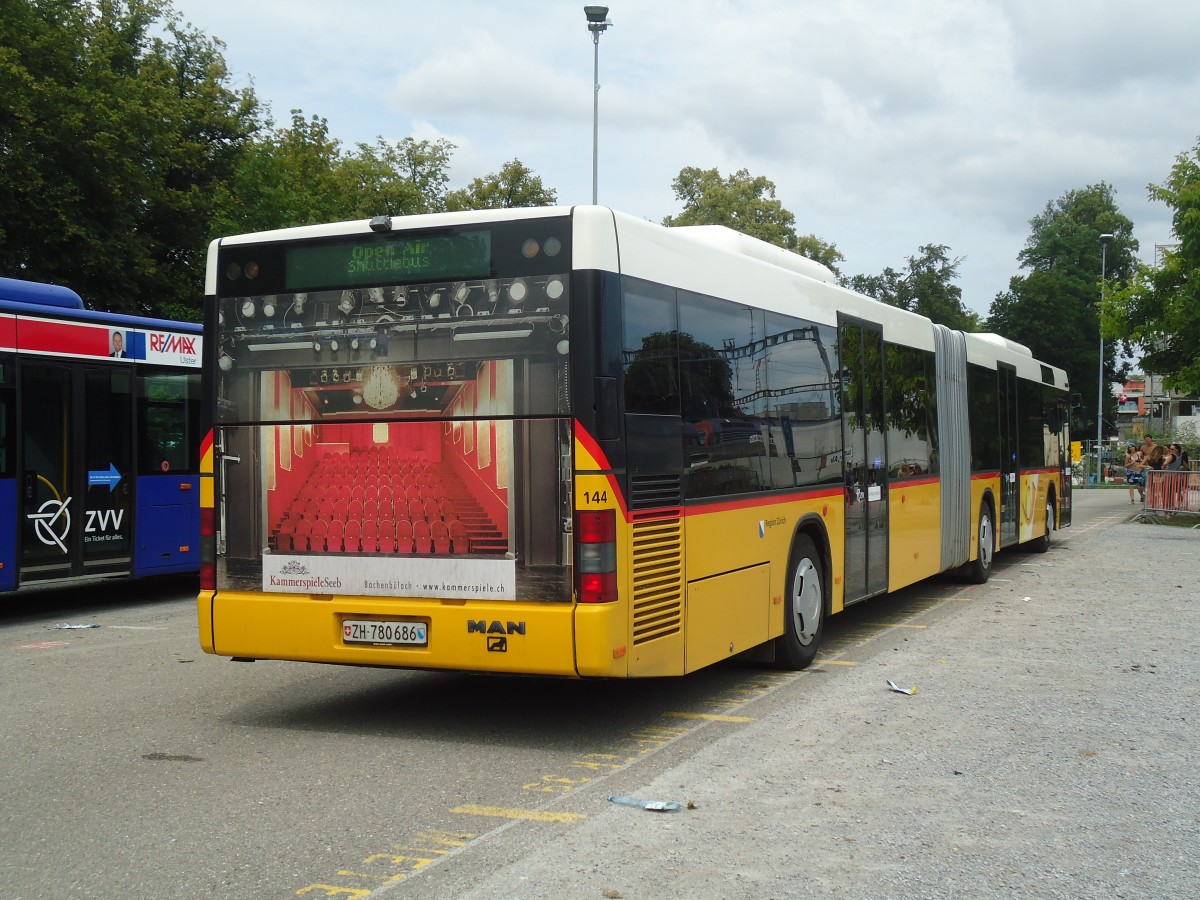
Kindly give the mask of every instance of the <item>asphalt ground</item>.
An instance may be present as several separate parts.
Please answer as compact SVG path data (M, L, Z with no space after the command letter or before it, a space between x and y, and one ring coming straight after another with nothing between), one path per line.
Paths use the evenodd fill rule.
M1200 896L1200 788L1197 784L1200 608L1200 530L1136 524L1124 490L1076 490L1076 526L1057 533L1048 554L1000 553L992 579L984 586L932 582L914 589L937 594L938 603L908 602L905 617L858 647L831 647L798 680L803 689L772 691L701 727L727 731L642 780L654 767L627 768L546 803L544 810L574 816L570 825L514 823L470 844L469 858L448 857L418 876L375 889L371 897L565 898L1021 897L1144 898ZM678 812L656 812L609 802L610 794L685 804ZM887 680L916 694L895 693Z

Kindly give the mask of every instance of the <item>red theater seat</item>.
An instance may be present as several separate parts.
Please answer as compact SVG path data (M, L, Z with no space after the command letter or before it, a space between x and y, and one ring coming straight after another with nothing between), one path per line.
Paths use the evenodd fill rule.
M465 524L460 520L455 519L450 522L449 527L449 533L452 544L452 552L458 554L464 554L470 551L468 534Z
M419 554L427 554L431 552L432 544L432 538L430 526L423 518L414 522L413 527L413 532L415 552Z
M347 552L359 552L360 548L361 523L355 519L350 519L346 522L344 534L344 550Z
M397 552L402 553L411 553L413 549L413 527L411 521L406 518L399 520L396 524L396 532Z
M449 531L445 523L439 519L431 523L430 528L433 545L433 553L444 554L450 552L450 540Z

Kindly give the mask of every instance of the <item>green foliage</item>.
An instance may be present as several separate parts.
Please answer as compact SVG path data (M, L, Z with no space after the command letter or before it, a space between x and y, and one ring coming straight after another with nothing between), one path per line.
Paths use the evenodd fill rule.
M329 135L326 120L315 115L306 120L300 110L293 110L289 128L271 128L261 137L247 146L230 177L219 189L211 236L287 227L337 219L345 201L332 175L340 160L340 143Z
M1167 253L1160 267L1140 266L1127 288L1114 294L1105 319L1106 333L1128 337L1140 343L1144 351L1142 363L1147 370L1164 375L1168 385L1192 394L1200 394L1200 143L1199 139L1194 149L1178 156L1165 184L1148 186L1151 198L1164 202L1173 209L1173 232L1179 246Z
M775 196L776 184L762 176L751 176L748 170L742 169L724 179L716 168L705 170L685 166L671 184L677 198L685 206L678 215L665 217L662 224L669 226L714 224L721 225L803 255L825 265L837 273L837 264L845 259L834 244L825 242L813 235L798 236L795 229L795 218Z
M449 162L454 145L444 139L434 142L405 139L390 145L381 138L374 144L358 143L355 153L344 153L338 140L329 135L327 120L315 115L306 119L301 110L292 110L291 127L271 129L263 138L248 145L229 183L223 186L213 224L213 236L383 215L405 215L444 210Z
M386 214L401 215L448 209L451 142L416 140L359 144L348 153L330 133L326 119L294 110L287 127L276 127L262 112L252 90L233 91L219 43L182 24L168 0L4 0L0 20L0 194L0 274L70 286L93 308L187 320L199 320L207 242L222 235ZM456 208L553 203L555 194L515 159L496 173L452 194Z
M214 197L255 128L256 102L252 91L231 91L219 44L180 24L168 0L6 0L0 20L0 92L7 109L0 121L0 269L8 276L66 284L78 291L93 308L198 319L205 249Z
M935 322L957 330L970 331L982 331L981 317L963 305L961 288L953 283L959 276L958 270L962 257L951 259L948 255L949 249L946 245L928 244L918 247L918 255L907 257L907 267L900 273L888 266L879 276L857 275L840 280L844 286L893 306L923 315Z
M465 188L449 192L446 198L446 207L450 210L466 210L552 206L557 203L556 190L544 188L541 178L537 176L517 158L503 164L498 173L492 173L482 178L476 178Z
M343 160L339 177L348 200L349 218L360 218L384 214L396 216L445 211L450 159L455 145L443 138L436 141L419 140L407 137L391 145L379 137L374 145L358 143L356 153Z
M1094 433L1097 420L1096 402L1098 397L1102 252L1100 234L1113 234L1103 264L1109 284L1122 282L1133 270L1138 243L1133 237L1133 223L1117 209L1113 187L1104 183L1066 192L1031 220L1031 233L1018 259L1029 274L1012 277L1007 291L997 295L989 310L988 329L1029 347L1035 356L1067 371L1072 388L1082 394L1085 419L1074 426ZM1104 382L1123 380L1127 366L1117 364L1116 341L1105 343ZM1105 416L1114 419L1115 399L1105 392Z

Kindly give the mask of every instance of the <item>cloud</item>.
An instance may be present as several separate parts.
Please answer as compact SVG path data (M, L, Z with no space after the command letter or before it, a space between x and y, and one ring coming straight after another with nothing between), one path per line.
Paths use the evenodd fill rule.
M777 183L779 200L796 214L798 227L837 244L849 256L845 271L870 273L898 265L922 243L944 243L962 257L964 298L978 309L1006 287L1033 216L1062 192L1103 181L1113 184L1148 258L1154 242L1169 239L1169 210L1146 200L1146 183L1164 180L1176 155L1194 145L1200 126L1199 4L1177 2L929 0L657 0L611 6L612 28L599 39L599 200L654 222L679 210L669 184L683 166L717 167L724 175L744 167ZM380 135L453 141L452 177L457 187L518 157L568 204L591 200L593 47L580 6L556 0L510 0L500 7L469 0L415 7L390 0L361 0L340 7L317 1L175 0L200 25L228 41L231 70L253 74L259 95L282 112L297 106L328 118L331 132L348 145Z
M444 44L430 56L399 73L387 95L388 106L399 112L428 117L473 117L543 123L549 120L580 117L580 99L590 88L579 79L566 76L536 56L528 45L505 44L483 31L469 31Z

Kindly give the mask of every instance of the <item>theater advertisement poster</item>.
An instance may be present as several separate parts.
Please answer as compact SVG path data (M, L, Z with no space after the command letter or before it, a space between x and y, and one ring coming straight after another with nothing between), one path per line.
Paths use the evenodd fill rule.
M508 559L477 559L448 557L407 559L304 555L268 555L263 558L264 590L270 592L401 597L417 596L433 598L467 598L511 600L516 598L516 562Z

